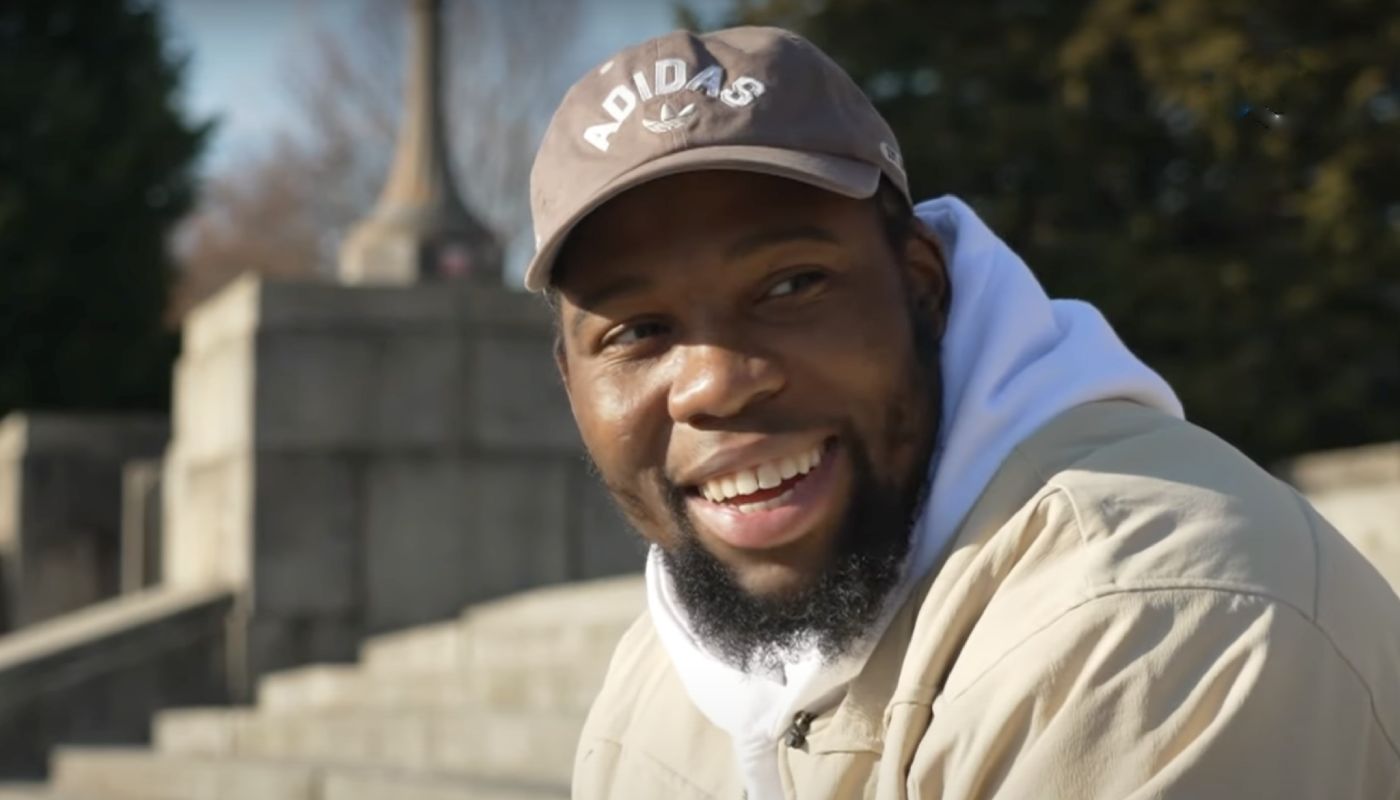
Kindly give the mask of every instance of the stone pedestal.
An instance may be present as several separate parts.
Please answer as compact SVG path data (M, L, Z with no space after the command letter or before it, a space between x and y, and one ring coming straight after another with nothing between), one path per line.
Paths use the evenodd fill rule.
M456 615L466 604L527 587L639 569L642 553L590 475L551 355L552 330L548 312L535 298L501 289L464 285L373 287L271 283L246 277L191 314L175 376L174 439L165 467L165 579L177 585L227 584L245 587L245 671L249 679L267 670L310 661L350 659L361 636Z
M116 595L120 584L120 533L122 521L122 469L131 459L159 457L170 435L167 421L159 416L38 413L14 413L0 421L0 558L4 564L5 619L0 621L0 630L20 628Z

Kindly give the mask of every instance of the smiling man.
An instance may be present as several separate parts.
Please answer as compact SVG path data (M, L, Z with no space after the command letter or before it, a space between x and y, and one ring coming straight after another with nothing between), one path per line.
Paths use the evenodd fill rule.
M750 28L664 36L622 52L570 89L545 135L531 179L538 250L525 284L548 295L560 329L556 357L583 438L603 483L650 547L647 613L622 640L580 742L573 787L579 798L1229 797L1400 798L1400 603L1377 573L1300 498L1219 440L1185 422L1171 389L1130 354L1091 306L1047 298L1023 262L951 196L912 206L895 136L850 78L811 44L784 30Z

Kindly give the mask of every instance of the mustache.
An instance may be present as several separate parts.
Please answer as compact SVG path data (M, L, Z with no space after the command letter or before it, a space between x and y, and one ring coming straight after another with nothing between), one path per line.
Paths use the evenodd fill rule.
M687 422L687 426L701 434L695 440L695 444L707 447L718 444L724 435L742 434L779 435L839 427L840 420L831 416L817 416L806 411L768 403L761 403L730 416L699 419Z

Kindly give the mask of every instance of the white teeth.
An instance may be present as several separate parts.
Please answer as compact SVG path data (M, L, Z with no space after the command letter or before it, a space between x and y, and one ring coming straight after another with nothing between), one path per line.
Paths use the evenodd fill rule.
M757 475L759 487L763 489L768 489L778 486L783 480L779 466L774 464L762 464L757 471Z
M779 467L781 478L785 480L793 477L801 471L797 461L791 457L785 457L780 462Z
M820 463L822 455L822 446L818 445L810 450L795 456L788 456L747 469L740 470L725 476L707 481L700 488L702 495L713 502L721 502L738 496L751 494L759 490L772 488L795 476L808 473ZM761 507L769 508L782 497L762 503L740 504L736 506L739 510L757 510Z
M739 494L744 495L750 494L756 491L759 487L758 481L756 476L752 470L744 470L736 474L735 479L735 483Z

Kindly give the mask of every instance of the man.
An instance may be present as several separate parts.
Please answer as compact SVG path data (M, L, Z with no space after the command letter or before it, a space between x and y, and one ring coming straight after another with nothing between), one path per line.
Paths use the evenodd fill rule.
M584 441L608 490L651 548L647 569L648 612L622 640L579 744L574 791L581 798L1400 798L1400 601L1364 559L1292 492L1219 440L1185 422L1172 391L1124 348L1102 317L1085 304L1048 299L1023 263L956 198L933 199L912 210L898 143L853 81L812 45L785 30L744 28L697 36L676 32L626 50L581 79L568 93L544 137L531 179L538 249L525 283L548 294L560 327L556 358Z

